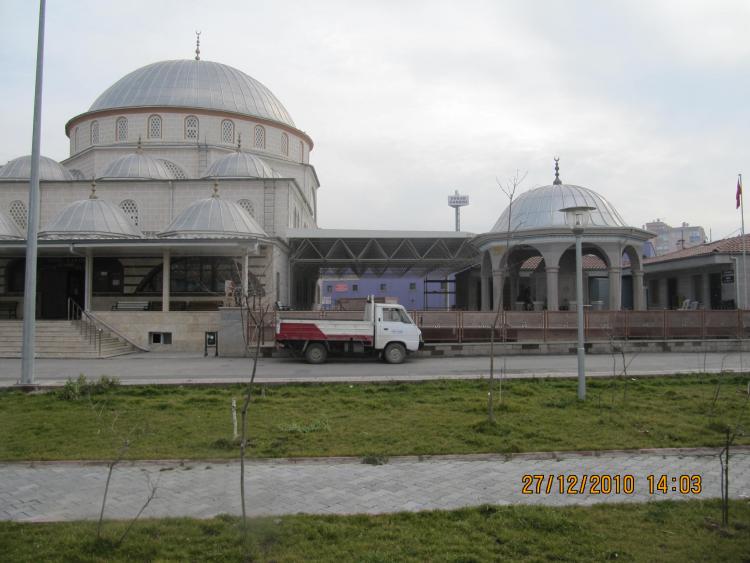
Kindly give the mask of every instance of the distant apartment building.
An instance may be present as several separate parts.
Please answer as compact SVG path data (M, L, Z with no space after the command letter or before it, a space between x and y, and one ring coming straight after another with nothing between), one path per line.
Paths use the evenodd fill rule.
M706 236L703 227L699 226L691 226L684 221L679 227L673 227L658 218L655 220L645 224L643 228L648 231L655 233L658 236L650 241L653 246L656 255L659 256L679 250L699 245L707 242Z

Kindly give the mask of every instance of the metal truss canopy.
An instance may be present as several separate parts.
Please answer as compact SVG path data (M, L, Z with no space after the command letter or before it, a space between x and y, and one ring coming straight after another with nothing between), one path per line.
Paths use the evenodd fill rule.
M471 243L473 234L460 232L381 231L335 230L312 229L289 232L290 258L291 265L318 267L327 274L340 276L353 274L359 277L401 277L407 275L423 277L429 274L450 274L478 262L478 253Z

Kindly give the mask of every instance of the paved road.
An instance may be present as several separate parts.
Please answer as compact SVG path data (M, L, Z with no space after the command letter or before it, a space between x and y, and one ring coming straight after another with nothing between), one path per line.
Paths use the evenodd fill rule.
M597 456L569 454L556 458L520 456L509 460L499 457L485 456L472 459L435 459L420 461L413 458L397 459L380 466L363 465L357 460L308 461L299 463L280 462L250 462L246 479L249 511L251 515L377 513L457 508L482 504L507 504L586 505L605 502L637 502L683 498L712 498L720 496L720 464L714 451L704 450L678 454L672 453L604 452ZM235 463L191 462L185 465L163 462L141 462L115 467L105 517L112 519L132 519L150 493L149 481L157 485L157 496L144 512L144 517L188 516L207 518L223 513L240 514L238 497L239 465ZM47 521L97 519L107 473L107 465L0 463L0 520ZM605 475L634 476L634 494L590 494L587 486L584 494L559 494L557 476ZM702 493L684 495L673 491L670 478L668 494L649 494L647 475L701 475ZM750 450L744 449L731 458L730 496L747 499L750 494ZM546 481L540 494L522 495L523 474L553 475L551 493L546 495Z
M66 360L40 359L36 361L37 383L60 384L83 373L88 377L97 378L102 375L116 376L125 384L153 382L172 383L203 382L234 382L248 379L250 360L239 358L217 358L191 354L145 353L106 359ZM489 369L488 357L431 358L411 358L401 365L390 365L369 359L339 359L320 366L312 366L298 360L283 358L265 358L260 361L258 374L260 382L309 381L406 380L487 377ZM628 375L645 375L705 371L717 372L723 369L738 371L750 364L750 355L715 353L645 353L627 355ZM501 370L504 363L506 377L573 377L578 373L575 355L501 356L496 361L496 369ZM586 357L587 376L606 376L613 374L613 357L608 355L590 355ZM14 385L20 377L20 359L0 359L0 386ZM622 359L618 356L615 360L617 374L622 373Z

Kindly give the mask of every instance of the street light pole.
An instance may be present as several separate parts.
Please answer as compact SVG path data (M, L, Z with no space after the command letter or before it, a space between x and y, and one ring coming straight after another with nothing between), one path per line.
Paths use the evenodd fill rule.
M572 228L575 236L576 270L576 289L577 311L577 349L578 371L578 399L584 402L586 394L585 369L584 319L583 296L583 277L582 254L582 243L583 227L577 224Z
M572 230L575 237L576 277L577 335L578 388L578 399L584 401L586 396L585 363L584 320L583 291L582 237L584 230L590 219L591 212L596 207L584 206L576 206L560 209L560 211L566 214L566 222Z

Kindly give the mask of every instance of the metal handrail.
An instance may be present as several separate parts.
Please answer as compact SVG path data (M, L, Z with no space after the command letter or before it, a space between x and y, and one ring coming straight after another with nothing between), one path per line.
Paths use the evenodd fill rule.
M89 344L96 348L98 357L101 357L102 334L103 330L97 326L95 320L82 308L69 297L67 302L68 316L68 320L72 322L78 322L79 332L82 335L88 340Z

